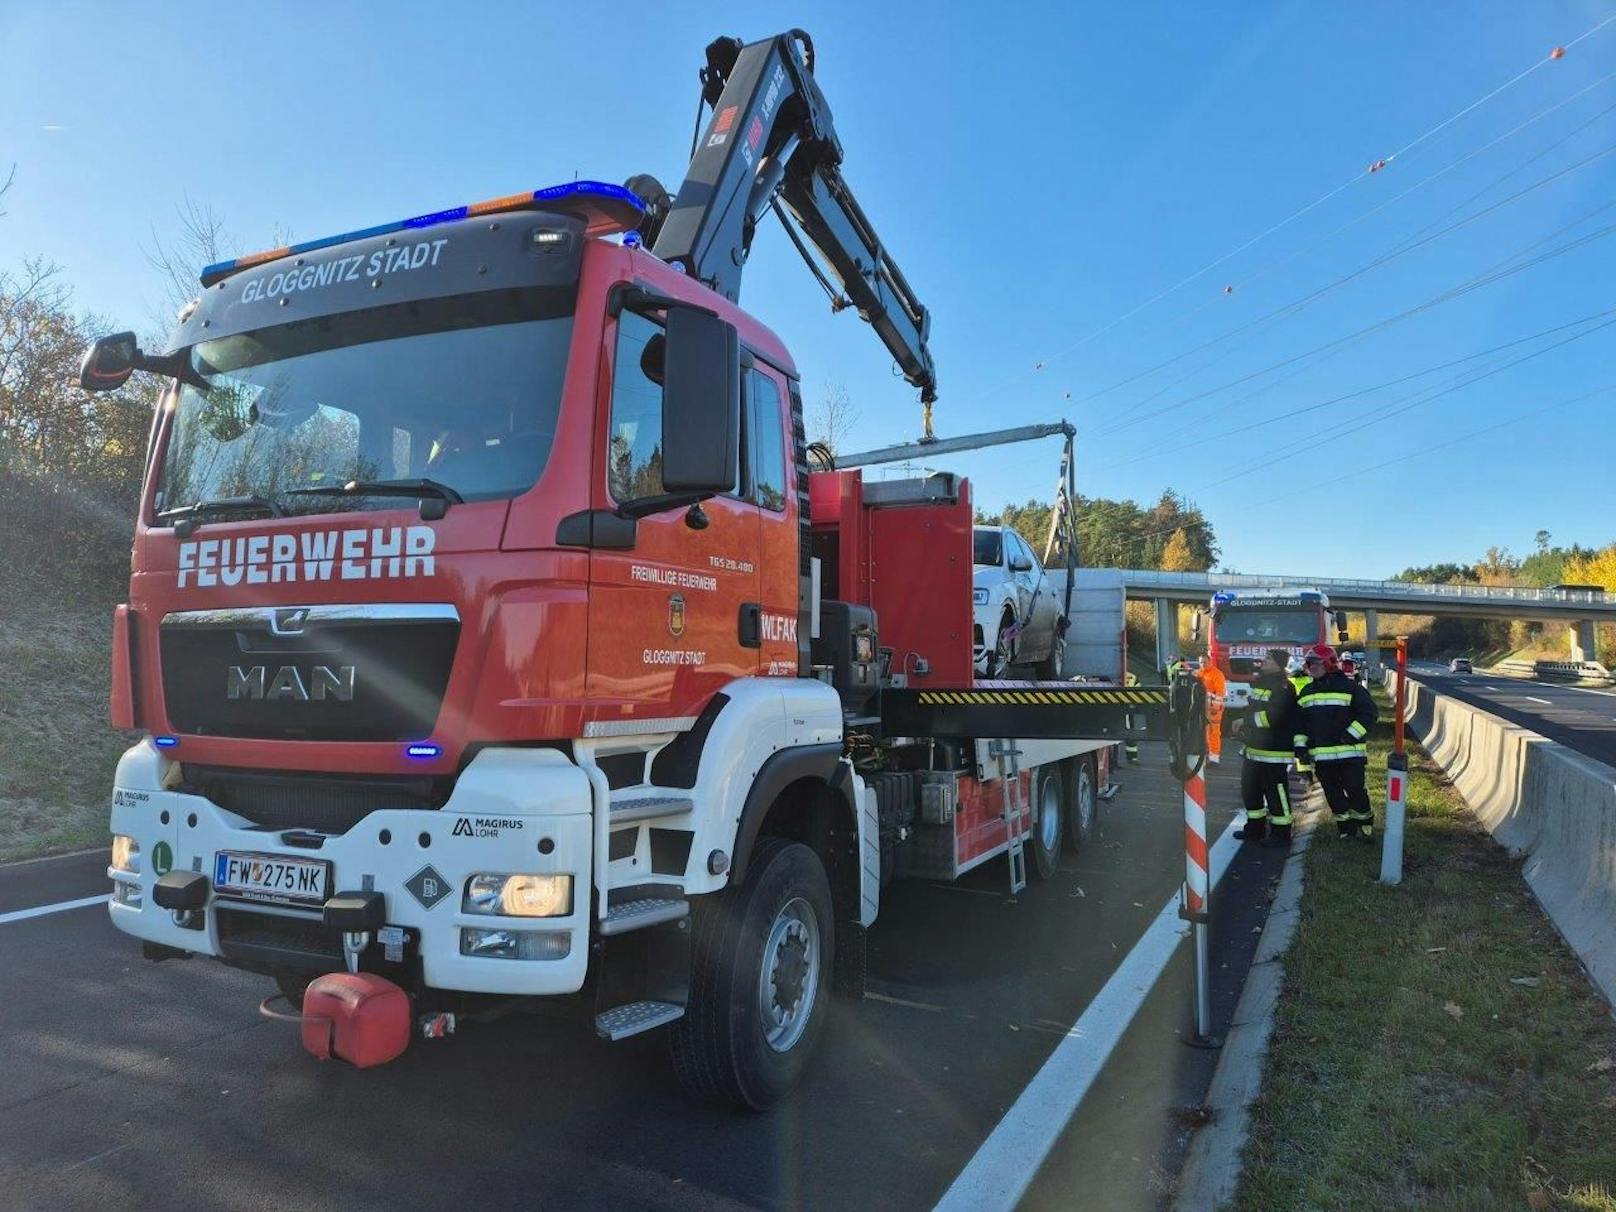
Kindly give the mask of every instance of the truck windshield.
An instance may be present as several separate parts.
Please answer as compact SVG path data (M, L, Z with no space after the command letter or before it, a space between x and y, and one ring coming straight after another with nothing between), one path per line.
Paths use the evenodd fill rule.
M573 290L533 288L390 305L292 323L199 343L190 352L193 380L182 385L168 433L157 496L158 512L219 498L250 496L270 499L288 514L400 506L398 497L340 497L287 495L291 490L341 485L354 480L431 479L455 489L465 500L511 497L534 485L545 465L554 436L572 327Z
M1214 625L1216 640L1223 644L1312 644L1320 641L1321 626L1318 612L1305 610L1281 610L1239 609L1224 611L1216 617Z

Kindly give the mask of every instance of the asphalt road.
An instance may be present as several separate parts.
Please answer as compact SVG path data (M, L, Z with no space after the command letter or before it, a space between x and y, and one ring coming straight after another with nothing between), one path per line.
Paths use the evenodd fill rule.
M269 982L205 960L149 964L96 906L0 924L0 1205L11 1211L129 1208L208 1209L522 1208L929 1207L950 1185L1182 879L1181 795L1166 773L1159 747L1146 746L1145 766L1121 773L1122 794L1103 806L1098 841L1065 861L1053 879L1011 898L1002 860L955 884L903 883L892 888L872 935L869 993L863 1003L837 1005L805 1082L788 1102L762 1116L692 1105L676 1084L656 1034L608 1046L579 1024L520 1013L411 1050L392 1066L363 1072L315 1062L298 1048L292 1028L256 1014ZM1170 1113L1204 1094L1214 1057L1172 1042L1186 1027L1187 954L1183 947L1028 1192L1028 1207L1160 1208L1189 1135ZM1214 939L1217 1012L1227 1021L1250 957L1280 854L1244 847L1226 875ZM98 854L0 868L0 915L105 891L105 858ZM1233 770L1211 780L1210 831L1214 837L1233 816Z
M1445 665L1417 661L1410 666L1410 673L1437 691L1490 712L1601 761L1616 765L1616 689L1588 689L1486 674L1450 674Z

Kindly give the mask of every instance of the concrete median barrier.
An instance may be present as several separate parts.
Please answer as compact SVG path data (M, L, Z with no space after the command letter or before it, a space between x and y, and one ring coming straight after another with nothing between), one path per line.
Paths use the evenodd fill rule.
M1587 967L1606 999L1616 1004L1616 769L1471 705L1434 693L1431 688L1411 678L1404 718L1497 842L1524 856L1523 875L1548 914Z

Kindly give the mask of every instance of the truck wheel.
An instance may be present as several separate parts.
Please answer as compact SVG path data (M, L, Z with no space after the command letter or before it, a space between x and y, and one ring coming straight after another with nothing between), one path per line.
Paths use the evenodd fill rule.
M1067 818L1066 806L1067 800L1064 773L1055 764L1038 767L1034 781L1036 817L1026 843L1033 860L1028 867L1028 876L1041 881L1051 877L1057 865Z
M1068 828L1066 832L1067 849L1078 851L1090 841L1098 819L1097 778L1094 757L1086 755L1074 759L1070 766Z
M671 1036L672 1062L682 1083L694 1093L762 1111L777 1102L797 1082L826 1018L835 946L833 906L828 879L819 858L808 846L778 838L762 838L755 847L743 884L698 900L694 913L689 1004Z

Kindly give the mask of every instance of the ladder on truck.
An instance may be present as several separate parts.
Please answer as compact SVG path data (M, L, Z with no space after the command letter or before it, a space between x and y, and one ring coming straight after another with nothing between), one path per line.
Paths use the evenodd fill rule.
M1014 740L996 739L990 742L990 753L995 759L1002 785L1001 809L1006 828L1007 852L1011 894L1018 894L1027 886L1024 834L1018 831L1025 805L1022 801L1019 764L1017 760L1022 753ZM1028 819L1029 830L1033 825Z

